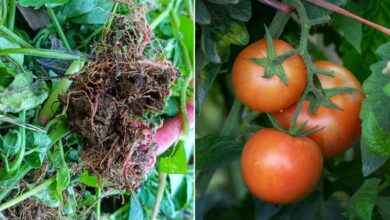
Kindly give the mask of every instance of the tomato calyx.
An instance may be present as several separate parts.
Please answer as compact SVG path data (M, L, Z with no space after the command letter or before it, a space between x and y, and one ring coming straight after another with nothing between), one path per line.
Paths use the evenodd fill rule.
M275 75L280 78L284 85L288 87L288 80L285 72L281 64L281 62L275 62L274 59L278 57L276 54L274 46L272 37L267 27L265 26L266 33L267 47L267 58L255 58L257 57L247 58L247 59L252 61L259 65L264 67L264 75L261 77L268 79Z
M269 118L274 128L282 132L289 134L290 136L297 137L305 137L317 132L318 132L325 128L326 127L319 127L319 125L317 125L309 129L304 129L308 122L308 120L307 120L303 123L300 124L296 126L290 127L289 129L285 129L271 114L267 113L267 115Z
M311 93L308 94L307 98L310 102L310 107L309 109L311 114L316 115L316 111L320 106L324 106L342 111L344 109L337 105L333 102L331 100L332 97L341 94L357 92L361 92L361 90L355 88L349 87L338 87L336 88L332 88L322 89L322 96L320 97L316 97Z

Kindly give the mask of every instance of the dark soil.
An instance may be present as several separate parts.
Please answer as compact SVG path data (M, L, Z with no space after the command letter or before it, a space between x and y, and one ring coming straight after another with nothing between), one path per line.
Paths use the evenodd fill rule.
M4 216L6 216L8 220L50 220L59 219L59 211L58 209L50 208L40 202L36 200L29 199L21 202L16 205L11 207L12 208L7 209L3 212Z
M141 8L133 8L134 13L126 17L117 17L114 27L103 40L95 45L94 50L95 60L89 63L82 71L71 78L73 85L67 96L59 98L66 105L68 122L72 130L81 134L86 139L86 145L81 153L81 159L85 161L89 169L119 188L125 187L131 190L137 190L151 168L155 163L155 153L157 145L154 141L156 126L143 118L144 114L162 111L167 98L170 94L170 88L180 73L168 62L158 58L162 56L153 46L153 36Z

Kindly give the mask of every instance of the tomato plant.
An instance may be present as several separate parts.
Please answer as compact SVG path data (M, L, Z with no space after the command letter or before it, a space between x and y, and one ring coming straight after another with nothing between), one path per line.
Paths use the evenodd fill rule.
M348 219L389 219L390 203L389 179L390 107L390 76L388 68L390 45L389 29L383 27L390 27L390 1L317 0L259 1L252 0L226 1L201 0L196 2L196 113L196 215L198 219L335 219L339 220ZM283 154L278 144L288 139L301 140L302 136L311 139L322 149L325 156L321 176L316 184L308 194L290 204L276 205L278 201L264 197L283 190L275 189L260 195L254 190L264 187L261 175L277 179L282 169L262 168L252 165L251 170L261 169L261 172L250 172L240 167L248 162L244 157L257 158L259 162L268 155L262 149L279 151L273 163L280 163ZM304 63L305 78L304 87L292 105L278 112L269 113L251 106L259 100L269 107L294 93L286 94L287 88L277 88L267 79L283 82L283 75L278 73L268 78L264 76L281 68L287 73L285 61L297 54ZM282 40L291 45L291 49L280 54L271 52L268 46L260 56L260 46L249 59L242 60L245 64L240 67L240 73L236 74L236 58L260 41L267 45L273 42L276 49L276 39ZM280 130L260 148L253 147L249 154L247 150L253 136L272 129ZM291 194L286 191L279 201L287 201ZM261 79L263 83L253 92L253 86ZM237 91L236 78L240 83L242 91ZM289 186L294 186L294 178L290 177ZM302 167L299 171L308 171L308 167ZM297 172L297 179L304 178ZM244 92L248 92L245 98L241 97ZM289 82L300 79L292 77ZM235 76L252 75L245 78ZM281 182L273 181L274 186ZM245 68L247 63L252 68ZM309 166L315 163L306 162ZM294 194L300 190L295 188Z
M308 136L312 139L319 145L325 158L332 157L344 152L356 142L360 136L361 132L361 122L359 115L364 95L361 91L361 84L350 71L338 64L328 61L318 61L314 63L317 67L326 71L334 71L334 77L319 75L319 81L324 89L329 89L341 87L347 87L356 88L358 91L334 95L330 99L338 108L333 108L322 105L312 114L310 110L310 100L305 100L298 117L297 121L298 125L307 121L305 128L308 129L318 126L321 130ZM275 118L287 129L297 108L296 104L289 108L274 114Z
M245 144L241 156L241 168L244 181L252 193L257 197L265 201L277 204L285 204L295 202L302 198L312 191L321 176L323 164L323 158L320 150L317 144L307 137L294 137L274 129L268 129L267 128L254 133Z
M249 59L267 58L267 43L266 38L253 43L240 52L235 61L232 68L232 82L234 90L239 99L248 107L257 111L264 112L275 112L285 108L297 101L305 88L306 80L306 68L302 58L298 55L291 56L282 63L283 71L278 75L271 75L272 72L277 71L277 69L267 69L263 66ZM294 49L285 41L276 39L273 43L276 56L285 53ZM285 77L285 82L281 79Z

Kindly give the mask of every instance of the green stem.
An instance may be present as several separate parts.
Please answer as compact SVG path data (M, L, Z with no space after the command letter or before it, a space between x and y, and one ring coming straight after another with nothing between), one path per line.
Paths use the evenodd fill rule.
M67 166L65 159L65 156L63 146L61 139L59 141L59 146L60 154L61 162L63 166Z
M16 4L16 0L10 0L9 3L9 12L7 20L8 24L7 26L9 30L13 31L14 27L15 20Z
M184 1L186 9L188 16L192 19L194 19L194 11L193 13L194 5L193 6L194 2L195 1L187 0L185 1Z
M90 41L97 35L102 31L103 27L104 26L101 26L95 30L84 40L82 42L79 46L76 47L76 50L80 49L88 45L89 45Z
M96 200L97 200L95 208L95 214L96 220L100 220L101 206L100 198L101 194L101 190L100 186L98 186L95 188L96 192Z
M18 170L22 163L25 155L26 147L26 130L24 126L20 126L19 129L20 134L21 138L21 145L18 153L16 156L15 160L10 164L9 171L11 173L16 171L17 170ZM22 110L19 114L19 119L20 123L24 124L25 123L26 115L26 110Z
M187 135L190 128L189 122L188 119L186 105L187 105L186 94L187 89L192 79L192 73L190 73L185 79L184 83L181 89L180 100L180 107L181 115L183 123L183 135L185 136Z
M153 31L166 17L168 17L170 13L171 8L172 9L174 1L171 1L168 5L160 15L154 19L153 20L151 24L150 23L150 27Z
M104 39L107 35L111 27L115 16L114 16L117 10L119 3L115 2L112 9L111 14L108 21L106 25L103 29L102 35L103 33L103 37Z
M116 219L123 219L121 218L123 213L127 211L130 207L130 202L128 202L128 203L124 205L117 210L109 216L109 219L115 220Z
M58 51L50 49L42 49L22 48L8 48L6 49L1 49L0 51L0 55L17 54L21 54L33 56L51 58L59 59L72 60L87 60L87 58L79 55L64 53L64 51Z
M58 33L60 38L63 42L66 48L70 51L71 51L71 48L66 37L58 20L52 8L50 7L46 7L49 15Z
M176 39L178 40L180 48L184 57L184 59L186 66L190 72L193 72L193 67L190 54L184 42L183 38L178 32L178 31L180 27L180 23L179 19L177 15L173 9L171 9L170 12L171 21L172 25L172 30L174 34Z
M1 14L2 12L1 17L1 25L4 25L7 19L7 11L8 11L7 7L8 9L7 4L7 0L1 0L1 4L2 2L1 7L2 7Z
M0 25L0 31L2 32L9 37L9 38L18 43L22 46L28 48L32 48L34 47L23 39L21 38L10 30L4 26L2 25Z
M51 184L55 181L55 176L54 176L41 183L40 185L36 186L30 190L10 200L4 203L0 204L0 212L13 206L25 200L48 187Z
M151 219L154 220L157 218L159 211L160 207L164 192L166 181L167 174L165 173L159 173L159 185L157 193L155 202Z
M58 84L57 86L52 92L50 96L44 105L39 115L38 120L40 123L45 124L52 118L57 111L60 105L58 101L58 96L61 95L65 94L66 92L69 88L72 82L66 78L62 78ZM85 63L82 61L74 61L69 67L66 72L65 75L70 75L80 71Z
M189 75L186 78L183 86L181 90L181 104L180 102L183 124L184 125L183 134L185 135L187 134L189 129L189 125L186 108L187 101L186 100L186 92L193 77L193 66L191 61L191 57L182 37L178 32L180 25L177 15L171 5L171 10L170 8L169 14L171 18L172 28L175 39L179 42L179 46L182 53L181 53L184 57L184 59L186 66L189 71Z

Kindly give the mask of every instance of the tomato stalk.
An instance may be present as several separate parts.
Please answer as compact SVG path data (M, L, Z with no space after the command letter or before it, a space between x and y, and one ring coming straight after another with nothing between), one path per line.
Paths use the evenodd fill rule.
M337 13L356 20L371 27L380 31L386 34L390 35L390 29L377 24L363 18L344 9L340 7L329 2L328 2L321 0L305 0L310 3ZM280 2L276 0L259 0L259 2L261 2L274 8L285 13L290 13L294 12L294 9L285 4ZM317 20L315 20L310 23L315 24L316 21L320 21L321 19Z

